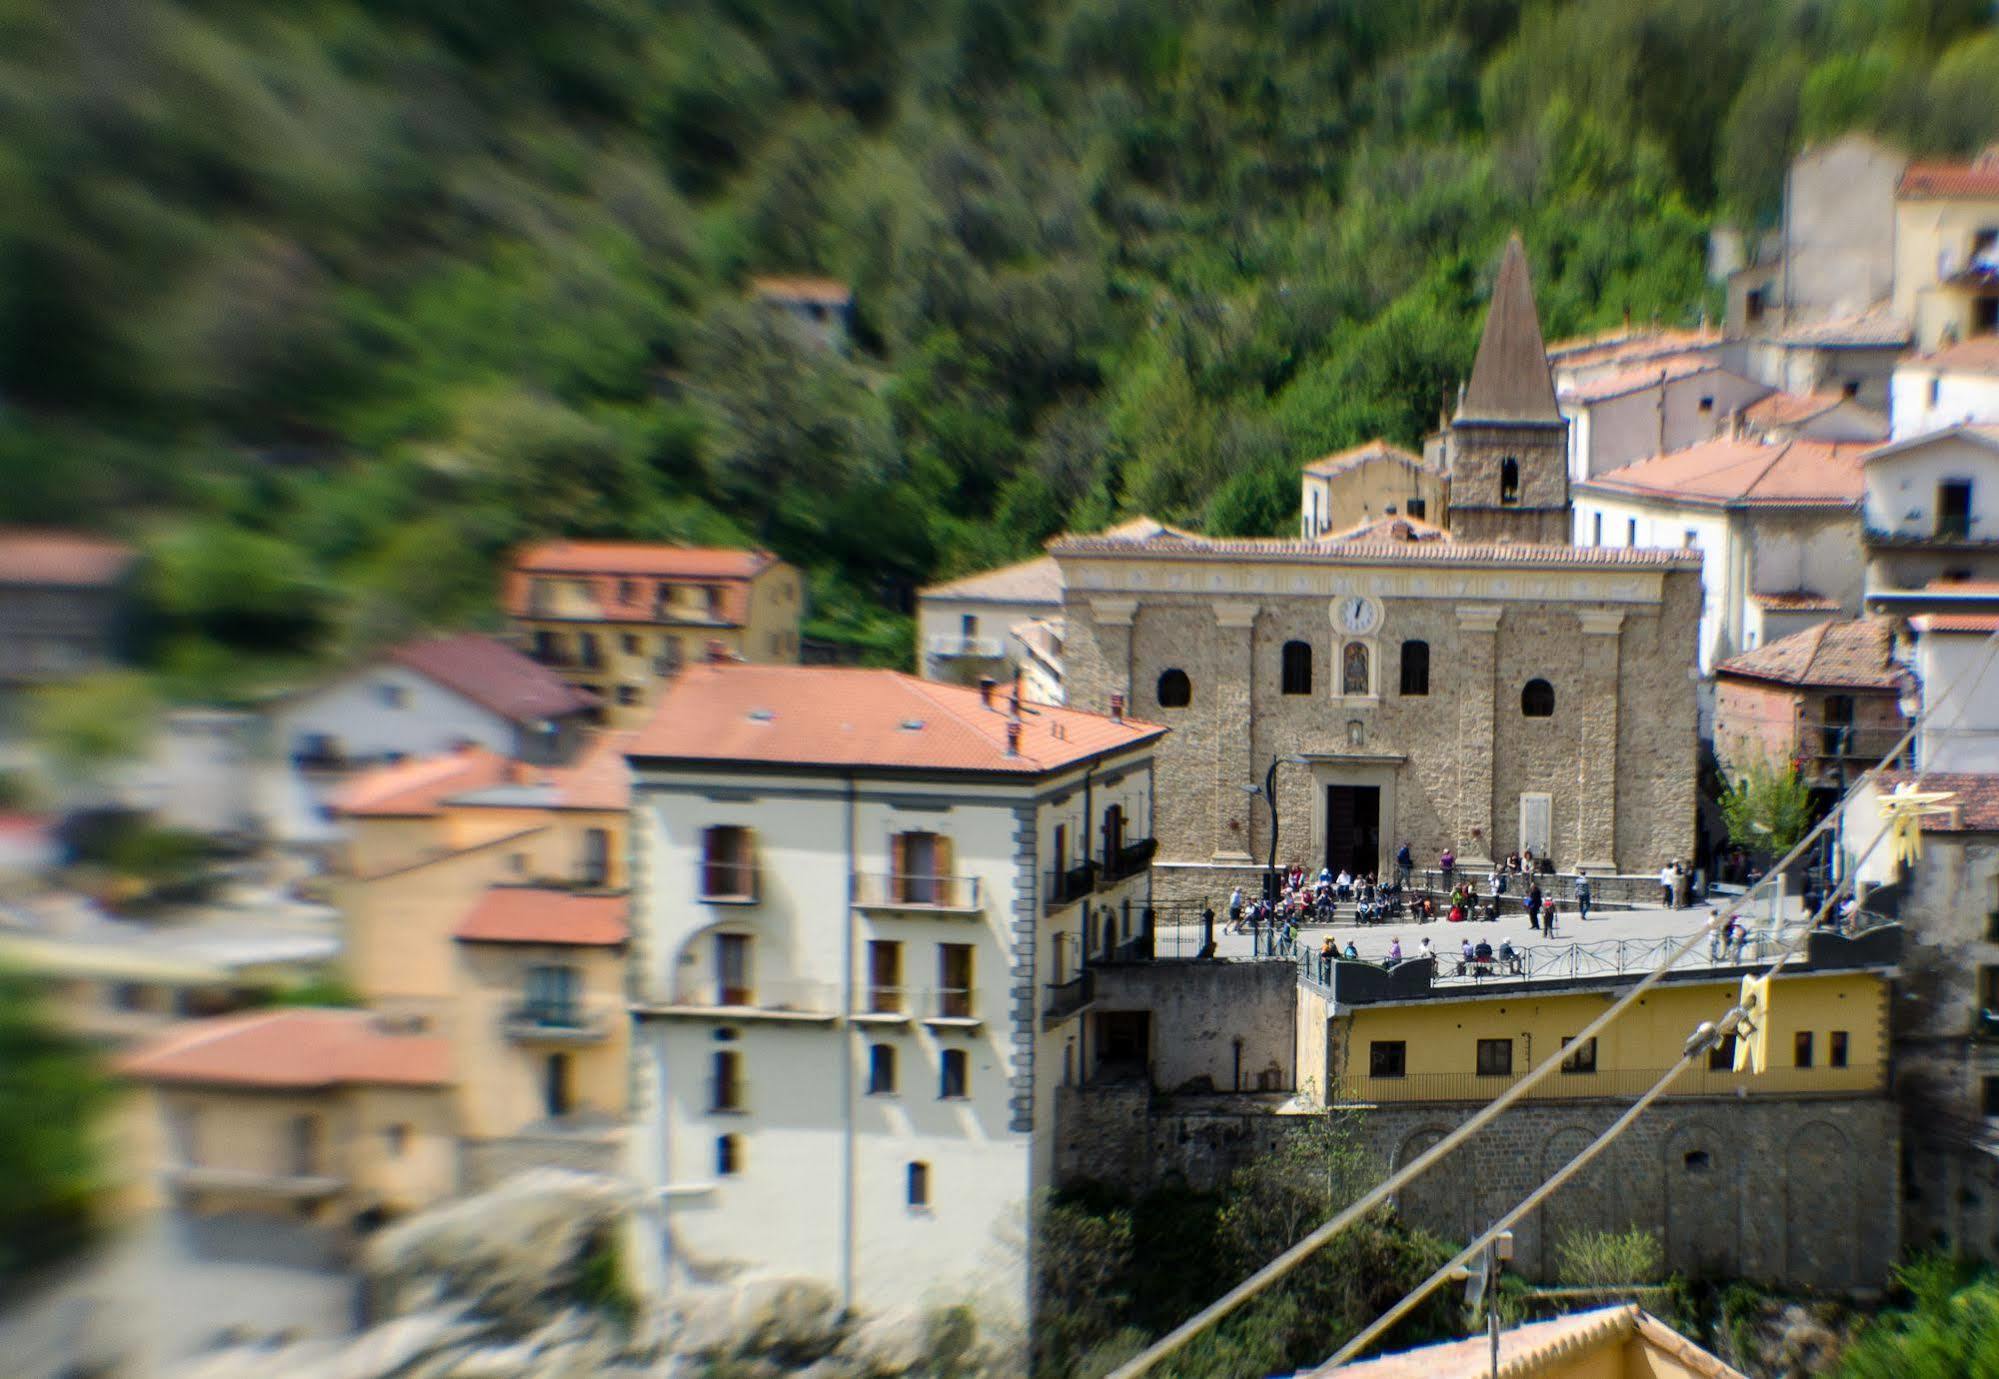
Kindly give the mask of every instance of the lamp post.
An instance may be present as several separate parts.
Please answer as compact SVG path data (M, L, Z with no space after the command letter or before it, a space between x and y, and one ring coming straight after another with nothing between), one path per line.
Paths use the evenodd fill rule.
M1276 856L1278 836L1278 811L1275 793L1275 778L1279 762L1300 765L1309 765L1309 759L1301 755L1293 754L1286 756L1273 756L1261 786L1245 785L1240 787L1246 795L1263 798L1269 809L1271 818L1269 845L1264 885L1264 900L1273 906L1278 898L1279 890L1276 879Z

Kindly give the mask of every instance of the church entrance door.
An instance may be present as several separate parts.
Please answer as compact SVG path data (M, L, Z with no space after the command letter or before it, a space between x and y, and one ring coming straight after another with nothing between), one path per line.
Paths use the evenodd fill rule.
M1358 876L1376 872L1380 864L1380 786L1336 785L1327 786L1326 805L1326 867L1336 874L1344 870Z

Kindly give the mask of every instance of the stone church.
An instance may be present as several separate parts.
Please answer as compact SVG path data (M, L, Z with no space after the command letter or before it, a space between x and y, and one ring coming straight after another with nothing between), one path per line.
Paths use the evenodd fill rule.
M1270 847L1271 809L1257 794L1274 760L1279 862L1385 874L1403 841L1423 867L1447 848L1473 866L1529 845L1564 872L1643 873L1694 852L1697 777L1696 650L1701 593L1699 552L1571 546L1565 422L1557 409L1523 249L1516 236L1505 250L1471 378L1444 441L1450 476L1448 530L1387 520L1313 540L1063 536L1049 547L1063 571L1069 703L1099 709L1120 694L1132 714L1173 727L1157 754L1155 876L1162 901L1221 900L1236 883L1250 889Z

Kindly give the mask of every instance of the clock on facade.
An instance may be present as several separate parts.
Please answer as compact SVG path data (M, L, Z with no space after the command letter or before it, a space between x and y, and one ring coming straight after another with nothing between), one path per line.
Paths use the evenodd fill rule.
M1372 633L1379 627L1382 615L1380 605L1374 600L1362 595L1346 595L1337 600L1334 612L1336 622L1343 631L1350 634L1364 636Z

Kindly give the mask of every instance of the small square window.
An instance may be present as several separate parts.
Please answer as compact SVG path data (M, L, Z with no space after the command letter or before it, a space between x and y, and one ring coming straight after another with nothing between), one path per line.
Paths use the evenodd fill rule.
M1714 411L1715 399L1711 396L1702 396L1698 403L1698 411L1702 414L1710 414Z
M641 646L639 637L635 634L622 634L621 639L621 648L624 653L630 655L640 654Z
M1513 1045L1511 1039L1479 1039L1476 1045L1476 1070L1478 1076L1510 1076L1513 1069L1512 1061Z
M1828 1061L1830 1066L1836 1068L1844 1068L1849 1066L1849 1037L1847 1031L1834 1031L1829 1034Z
M399 709L405 707L407 702L407 692L403 686L385 683L379 686L377 692L379 701L385 708Z
M913 1208L928 1207L930 1200L930 1167L926 1162L912 1161L907 1165L906 1178L906 1203Z
M406 1153L410 1137L410 1126L406 1123L396 1123L386 1127L384 1134L387 1152L390 1158L401 1158Z
M1560 1071L1565 1074L1594 1074L1597 1070L1597 1039L1593 1037L1576 1046L1572 1037L1564 1036L1562 1042L1563 1048L1571 1050L1563 1059Z
M1795 1034L1794 1045L1794 1066L1801 1068L1812 1068L1814 1061L1814 1036L1812 1031L1800 1031Z
M1406 1041L1373 1041L1370 1045L1370 1077L1399 1078L1406 1076Z

